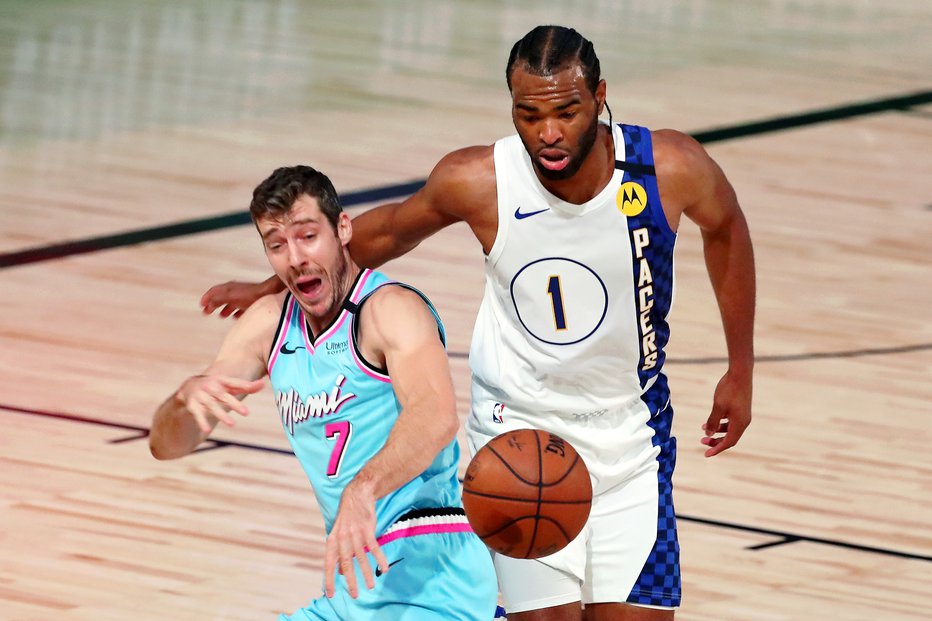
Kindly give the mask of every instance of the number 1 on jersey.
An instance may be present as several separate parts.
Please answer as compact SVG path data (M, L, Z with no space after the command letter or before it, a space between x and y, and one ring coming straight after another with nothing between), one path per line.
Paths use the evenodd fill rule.
M325 434L327 439L335 439L336 443L329 461L327 471L327 476L332 478L338 475L344 454L352 433L352 424L348 421L329 422L325 427Z
M555 325L557 330L566 330L566 322L564 305L560 280L559 276L554 275L549 278L548 288L547 291L551 298L551 301Z

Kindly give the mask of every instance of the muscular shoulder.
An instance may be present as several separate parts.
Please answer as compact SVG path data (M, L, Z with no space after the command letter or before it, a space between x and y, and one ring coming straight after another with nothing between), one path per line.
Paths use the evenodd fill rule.
M655 165L660 183L686 185L701 180L701 175L708 171L711 164L711 160L702 145L693 138L679 131L668 129L663 129L652 132L652 140Z
M279 293L262 297L249 307L239 319L234 322L232 328L225 338L212 368L217 369L224 369L226 373L242 377L259 377L263 374L280 315L285 293Z
M681 214L691 206L703 200L711 193L716 182L718 168L700 143L693 138L677 130L664 129L651 132L655 167L664 210L674 230Z
M494 147L490 145L468 147L451 152L441 159L431 173L426 187L431 196L443 204L446 210L460 219L469 222L473 213L477 210L486 209L491 201L495 199L496 189L493 151Z
M718 164L712 159L700 143L688 135L672 130L659 130L652 133L655 165L662 204L672 227L678 222L680 214L684 213L703 228L713 228L737 209L737 202L732 188Z
M409 349L430 340L439 341L437 323L423 298L412 290L399 286L383 286L366 299L361 309L359 319L359 341L361 353L366 360L381 368L387 368L387 359L395 352Z

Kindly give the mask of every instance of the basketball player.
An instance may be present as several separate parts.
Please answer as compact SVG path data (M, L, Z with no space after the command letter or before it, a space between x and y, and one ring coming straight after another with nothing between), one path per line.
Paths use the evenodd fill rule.
M458 422L441 321L428 300L415 290L355 264L347 251L353 229L328 178L310 167L280 168L255 189L250 210L271 265L288 290L258 300L228 334L214 362L201 374L190 378L155 412L150 439L151 453L162 460L192 453L219 421L233 426L233 414L248 414L240 398L260 390L268 373L285 432L314 489L328 533L325 556L325 595L289 618L298 621L385 619L490 621L496 611L498 592L489 551L469 528L463 511L457 472L459 453L455 438Z
M448 154L436 165L423 188L405 201L376 208L357 217L351 254L362 265L375 266L413 249L422 239L459 220L468 223L486 254L486 290L477 319L471 351L472 407L466 426L473 451L499 433L522 427L545 429L569 440L584 457L593 478L594 498L590 520L580 537L559 553L534 561L494 557L509 620L658 620L672 619L680 600L679 552L671 493L676 444L671 432L673 411L663 367L669 332L674 241L683 215L700 227L707 267L723 321L729 364L716 389L702 440L709 458L735 445L751 421L755 279L750 235L734 191L719 167L696 141L679 132L600 122L607 91L592 44L572 29L541 25L514 44L506 70L516 134L488 146L469 147ZM271 279L259 285L228 283L210 289L201 300L206 313L221 307L223 317L241 310L264 289L282 287Z

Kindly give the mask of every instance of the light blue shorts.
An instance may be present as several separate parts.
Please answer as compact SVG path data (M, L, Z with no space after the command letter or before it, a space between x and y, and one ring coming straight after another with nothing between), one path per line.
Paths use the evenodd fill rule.
M444 509L432 514L433 510L423 510L410 513L398 520L379 540L380 547L391 565L389 571L375 578L375 588L366 589L364 578L357 567L356 573L359 595L356 599L350 597L344 577L338 574L336 578L336 591L333 599L322 596L289 617L282 614L277 621L357 621L371 619L381 621L492 621L497 609L498 587L489 550L471 530L461 509ZM370 553L369 558L374 569L377 563Z

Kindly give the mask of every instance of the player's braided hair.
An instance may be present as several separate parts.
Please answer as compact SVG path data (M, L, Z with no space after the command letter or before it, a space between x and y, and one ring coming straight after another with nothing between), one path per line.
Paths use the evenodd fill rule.
M536 27L515 43L511 51L506 69L506 79L510 90L512 71L516 64L533 74L541 76L548 76L578 63L582 69L588 89L594 93L600 80L600 64L592 43L573 29L554 25Z
M295 202L301 195L306 194L316 199L321 210L336 231L342 207L337 193L328 177L310 166L300 165L279 168L255 188L250 206L250 211L253 221L266 217L279 218L289 211Z

